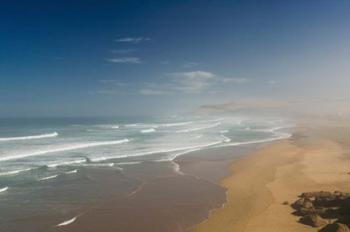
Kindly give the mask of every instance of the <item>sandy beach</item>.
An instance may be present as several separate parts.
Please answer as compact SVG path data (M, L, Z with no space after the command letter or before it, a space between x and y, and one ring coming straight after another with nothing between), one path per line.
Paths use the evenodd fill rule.
M299 218L291 213L295 211L289 204L295 201L302 192L317 191L350 191L349 174L348 175L350 162L347 155L350 143L345 139L349 134L350 130L346 123L325 122L310 126L305 126L298 129L292 138L264 146L255 153L232 164L230 168L232 175L222 180L221 185L228 189L227 196L227 202L223 207L211 211L209 218L190 230L197 232L226 232L230 231L239 232L244 231L248 232L297 231L319 231L320 228L315 228L298 222Z

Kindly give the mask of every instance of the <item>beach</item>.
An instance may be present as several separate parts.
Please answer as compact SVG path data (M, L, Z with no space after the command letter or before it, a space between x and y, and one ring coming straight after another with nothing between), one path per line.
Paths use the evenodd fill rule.
M350 145L346 138L350 136L350 129L346 121L328 120L314 120L312 121L299 121L295 127L288 130L293 136L278 140L229 146L213 147L184 153L171 160L132 160L113 159L94 165L90 163L86 166L78 166L75 172L71 169L64 174L47 177L30 187L31 201L23 200L20 194L29 188L25 185L15 188L19 193L13 194L14 188L9 188L2 196L3 208L12 218L0 224L0 229L8 231L45 231L102 231L106 232L119 231L127 232L146 231L158 232L207 231L261 232L282 231L319 231L320 228L314 228L299 222L300 217L295 215L295 210L291 205L302 192L323 191L350 191L348 168L350 163L347 151ZM24 205L26 210L20 213L14 210ZM118 166L100 166L111 163ZM155 154L155 158L163 155ZM280 133L287 129L282 128Z
M221 180L230 175L230 164L234 161L253 153L264 143L279 140L290 136L288 128L293 122L277 117L220 116L212 117L191 117L181 118L127 119L119 118L80 118L34 119L30 121L22 119L12 120L0 119L0 125L3 129L0 138L1 147L0 164L0 230L15 232L76 231L113 231L134 232L142 230L155 232L174 231L185 231L206 219L211 210L222 207L226 200L226 187L218 185Z
M323 120L315 122L301 123L301 127L297 128L293 136L289 139L266 145L253 154L233 163L230 168L232 174L221 181L221 186L227 188L227 201L223 207L211 211L209 218L191 229L191 231L223 231L247 232L282 231L319 231L320 228L315 228L298 222L299 218L293 214L294 210L290 205L302 192L323 191L340 191L349 192L350 188L349 177L349 163L348 151L350 143L346 139L350 132L348 124L344 122Z

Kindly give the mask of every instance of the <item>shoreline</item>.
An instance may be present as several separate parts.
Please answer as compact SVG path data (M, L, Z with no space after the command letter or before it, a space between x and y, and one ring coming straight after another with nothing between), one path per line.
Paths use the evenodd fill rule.
M208 218L187 230L193 232L210 232L214 231L223 232L229 231L242 232L253 232L294 231L307 232L318 231L320 228L315 228L299 223L292 207L282 203L286 202L290 203L295 201L300 193L311 191L350 191L350 185L348 181L350 177L348 173L350 162L344 151L350 148L350 142L344 142L343 134L338 139L337 132L340 128L334 128L329 132L330 128L321 128L319 124L316 131L315 128L299 129L291 138L263 145L254 152L230 164L230 175L220 181L220 185L227 189L227 201L222 207L211 210ZM350 136L350 129L346 129Z
M84 213L71 223L60 227L53 227L45 231L59 231L63 229L68 232L83 231L122 231L126 232L147 231L161 232L184 231L205 219L211 210L222 206L226 200L226 190L219 185L218 181L229 174L228 167L232 161L250 153L256 146L246 145L241 147L222 147L190 152L171 161L157 162L145 162L138 164L126 166L124 170L118 174L120 181L124 182L126 176L129 181L138 180L138 184L122 195L116 196L111 195L108 199L103 199L97 204L84 210ZM111 172L108 173L102 170L87 170L86 174L97 183L101 179L107 178L109 183L103 180L105 186L103 192L112 194L113 192L108 185L113 186L114 178L110 178ZM56 219L55 225L69 220L80 213L75 212L67 216Z

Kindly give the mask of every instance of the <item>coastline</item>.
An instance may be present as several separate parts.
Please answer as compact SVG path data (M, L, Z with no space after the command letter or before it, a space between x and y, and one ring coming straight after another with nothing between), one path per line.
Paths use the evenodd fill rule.
M294 209L283 202L293 203L299 194L310 191L333 191L337 190L349 192L350 188L349 179L349 168L350 162L345 151L350 148L350 143L344 140L344 136L349 135L350 131L349 127L327 127L319 125L299 128L290 139L278 141L264 145L252 154L231 163L230 167L231 175L225 178L220 182L221 186L227 189L227 201L222 207L210 211L209 218L189 229L193 232L210 232L214 231L223 232L229 231L242 232L302 231L318 231L320 228L315 228L299 223L297 217L293 215ZM347 134L343 132L339 137L339 130L346 130Z
M272 166L269 159L262 163L262 157L269 156L267 149L276 150L276 145L280 144L278 151L292 150L291 146L296 142L296 136L290 139L272 142L213 148L191 152L177 157L174 161L153 162L149 161L127 165L121 170L107 170L88 168L78 173L76 177L86 181L86 189L98 189L98 193L85 197L88 201L70 211L61 215L41 215L40 217L43 222L42 231L81 231L85 230L94 231L122 231L126 232L141 231L187 231L192 229L196 231L204 225L210 221L213 214L231 204L230 190L233 185L235 189L245 174L245 170L251 170L251 179L246 179L246 183L255 183L254 179L265 176L269 182L274 177L268 168ZM260 187L263 191L259 190L255 192L257 196L265 196L265 203L272 203L271 199L266 193L266 189ZM281 165L294 159L293 154L289 154L282 160L276 159L275 165ZM80 187L61 186L60 188L66 192ZM230 229L224 230L217 227L206 231L233 231ZM233 210L241 211L242 207L236 204L232 204ZM234 220L246 220L248 215L244 217L234 217ZM298 142L304 142L305 137L299 136ZM19 221L13 221L13 226L18 226ZM40 220L35 217L29 217L35 221ZM55 186L57 182L47 183ZM230 213L228 219L232 218L233 213ZM233 172L236 179L231 179ZM258 166L250 165L254 163L259 164ZM265 180L262 180L258 183L263 184ZM49 228L45 223L50 224ZM260 175L262 171L265 175ZM209 215L209 220L205 220ZM261 169L260 173L257 167Z
M43 231L102 231L106 232L119 231L127 232L146 231L160 232L171 231L182 232L204 220L211 210L222 206L226 200L226 189L219 185L219 180L229 175L229 166L231 162L256 150L256 145L245 145L241 147L222 147L190 152L185 155L177 157L174 161L152 162L145 162L137 164L124 166L124 170L119 172L94 169L86 169L82 175L91 179L95 182L89 185L89 190L98 187L103 197L96 198L88 204L84 203L78 210L67 214L51 217L51 227L43 227ZM53 226L61 224L64 226Z

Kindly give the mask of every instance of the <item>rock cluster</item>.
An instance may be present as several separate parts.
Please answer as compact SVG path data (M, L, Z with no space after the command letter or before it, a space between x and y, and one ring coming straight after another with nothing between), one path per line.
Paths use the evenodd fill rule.
M320 191L318 192L306 192L301 194L298 199L291 206L296 210L293 214L301 217L299 221L304 224L306 224L315 227L320 227L322 232L350 232L349 225L350 227L350 194L342 192L336 191L334 192Z

